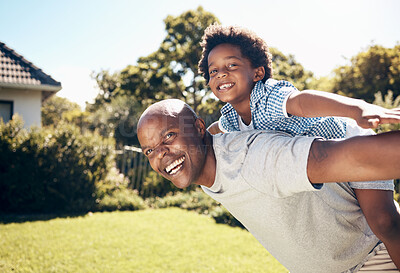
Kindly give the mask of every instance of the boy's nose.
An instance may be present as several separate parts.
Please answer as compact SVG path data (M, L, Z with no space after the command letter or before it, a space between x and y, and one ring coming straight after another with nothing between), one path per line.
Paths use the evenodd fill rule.
M218 72L217 78L222 78L227 76L227 71L226 70L222 70Z

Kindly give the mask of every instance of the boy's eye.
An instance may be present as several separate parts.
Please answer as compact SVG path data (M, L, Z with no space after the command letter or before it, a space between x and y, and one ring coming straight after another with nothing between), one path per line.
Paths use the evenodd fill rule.
M215 69L211 70L210 70L209 74L211 75L216 73L218 71Z
M236 64L229 64L228 67L231 68L237 66Z

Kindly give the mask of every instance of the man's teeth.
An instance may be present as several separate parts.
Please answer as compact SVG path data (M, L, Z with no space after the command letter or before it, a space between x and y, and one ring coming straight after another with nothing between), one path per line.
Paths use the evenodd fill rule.
M226 89L231 87L235 84L231 83L226 83L219 86L220 91L222 89Z
M172 174L176 173L182 166L183 165L179 165L185 160L185 158L184 156L176 160L165 168L165 169L167 173ZM180 167L177 167L178 166Z

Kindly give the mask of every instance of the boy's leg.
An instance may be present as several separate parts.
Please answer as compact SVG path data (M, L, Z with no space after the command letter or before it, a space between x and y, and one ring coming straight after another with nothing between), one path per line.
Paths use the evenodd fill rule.
M393 191L387 190L359 189L354 189L357 199L369 225L377 237L385 244L389 254L396 266L400 269L400 215L394 202L393 197Z

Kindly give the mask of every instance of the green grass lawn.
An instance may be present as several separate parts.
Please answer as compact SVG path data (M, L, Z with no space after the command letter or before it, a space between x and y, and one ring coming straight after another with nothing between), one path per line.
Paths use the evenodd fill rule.
M129 212L96 213L80 217L70 218L59 218L46 221L37 221L20 223L0 224L0 272L103 272L112 273L135 272L269 272L287 272L247 231L216 223L208 217L191 212L175 208Z

